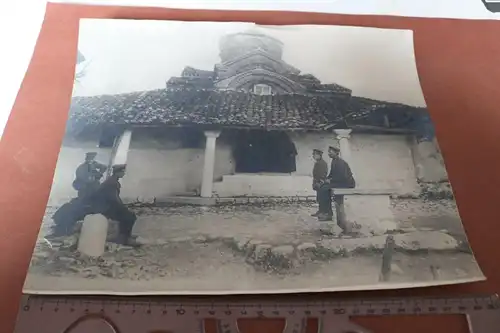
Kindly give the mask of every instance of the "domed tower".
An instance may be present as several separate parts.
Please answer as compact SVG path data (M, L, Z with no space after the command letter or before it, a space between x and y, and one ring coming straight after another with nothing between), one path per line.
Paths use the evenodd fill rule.
M304 91L304 87L289 78L292 76L299 74L300 71L282 60L283 50L283 43L276 38L254 31L246 31L248 32L237 33L226 35L221 39L219 44L221 63L215 66L216 87L222 89L238 90L262 94L296 93Z
M283 52L283 43L276 38L254 31L249 31L247 32L230 34L223 37L220 41L219 45L221 62L225 63L242 56L255 50L261 50L265 52L275 59L277 60L281 60Z

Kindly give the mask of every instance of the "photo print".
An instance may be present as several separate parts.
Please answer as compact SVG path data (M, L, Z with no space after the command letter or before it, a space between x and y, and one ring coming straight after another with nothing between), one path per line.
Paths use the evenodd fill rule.
M485 279L467 241L416 70L412 31L341 26L261 26L251 23L233 23L83 19L80 26L73 95L66 128L47 207L25 285L25 292L49 294L226 294L308 292L400 288L469 282Z

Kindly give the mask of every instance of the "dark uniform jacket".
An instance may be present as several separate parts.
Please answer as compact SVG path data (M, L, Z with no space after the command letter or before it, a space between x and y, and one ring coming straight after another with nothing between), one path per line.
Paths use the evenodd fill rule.
M94 161L89 163L85 162L78 166L75 173L75 179L73 183L73 187L78 191L84 189L88 186L98 183L100 179L103 175L107 167L100 163Z
M331 188L355 188L355 181L351 170L347 162L339 157L332 160L330 171L327 178L329 179L329 184Z
M127 207L122 201L120 197L121 185L118 178L114 176L110 176L101 184L96 192L92 195L94 213L98 213L102 214L108 218L117 221L119 225L120 234L124 235L128 237L130 236L133 227L137 218L135 214L127 208Z
M327 177L328 173L328 167L326 162L322 159L321 159L317 161L316 161L314 165L312 175L313 173L313 190L317 190L323 184Z
M94 206L99 208L99 210L104 211L123 205L123 203L120 197L121 185L118 179L112 176L106 179L98 188L93 196Z

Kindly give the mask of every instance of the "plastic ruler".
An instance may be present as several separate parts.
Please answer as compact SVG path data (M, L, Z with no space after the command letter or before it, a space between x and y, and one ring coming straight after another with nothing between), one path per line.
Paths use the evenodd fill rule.
M207 298L180 297L144 298L129 297L117 298L50 296L27 296L22 300L15 333L74 333L78 332L115 333L159 332L164 333L203 333L205 324L209 320L215 321L219 333L238 333L237 320L243 318L281 318L287 320L283 333L305 333L307 318L317 318L319 322L319 333L368 333L371 332L351 322L349 318L353 316L370 316L462 314L467 316L471 333L500 333L500 301L497 295L485 297L427 298L358 299L311 301L301 301L299 295L293 297L296 301L280 301L277 295L275 301L258 301L257 295L250 301L223 301L212 301Z

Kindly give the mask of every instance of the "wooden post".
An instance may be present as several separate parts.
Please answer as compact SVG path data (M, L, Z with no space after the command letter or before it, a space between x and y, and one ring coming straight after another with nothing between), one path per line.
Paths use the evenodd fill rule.
M339 143L340 155L340 157L348 163L352 170L351 152L349 143L350 133L353 131L350 129L335 129L334 131L337 136L337 139Z
M388 235L386 239L385 246L383 251L382 260L382 265L380 274L379 281L383 282L387 282L390 281L392 268L391 269L392 263L392 258L393 256L395 243L393 235Z
M119 141L120 141L120 137L115 137L114 140L110 156L107 167L106 174L106 178L110 177L112 174L112 168L118 145Z
M206 144L204 156L204 163L202 177L202 182L200 194L201 197L211 198L212 196L213 183L214 167L215 161L216 143L216 139L220 136L220 131L205 131L206 140Z
M130 130L125 130L120 137L118 142L117 143L116 149L113 158L113 165L122 164L127 164L127 159L129 151L132 135L132 131Z
M118 164L127 164L127 158L131 141L132 135L132 130L125 130L120 136L115 138L111 152L111 153L106 174L107 179L112 173L112 166Z

